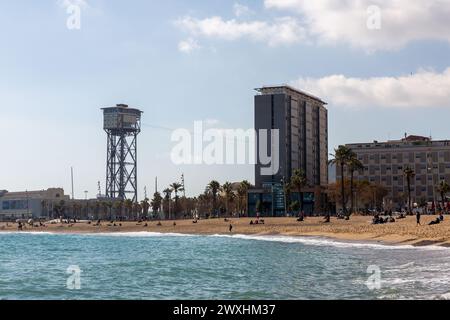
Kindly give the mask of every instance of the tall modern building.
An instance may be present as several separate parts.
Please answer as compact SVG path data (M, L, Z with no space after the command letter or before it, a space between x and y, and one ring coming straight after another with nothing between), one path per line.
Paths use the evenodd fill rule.
M404 170L408 167L412 168L415 172L415 177L411 183L411 187L413 202L427 201L436 203L440 201L440 196L436 190L436 186L442 181L446 181L450 184L450 140L436 141L426 137L405 135L404 139L392 141L382 142L375 141L371 143L358 143L345 145L356 153L359 159L364 164L364 170L355 173L355 179L368 181L371 183L383 186L387 189L388 193L384 200L385 206L394 210L406 206L408 193L406 179L404 175ZM339 180L341 176L340 168L336 169Z
M255 211L255 203L259 201L266 207L267 214L279 215L285 213L285 202L282 196L277 196L282 188L283 183L290 180L295 170L300 168L305 173L308 184L304 191L303 197L304 209L307 213L319 212L324 202L324 190L328 182L328 116L325 102L319 98L289 86L271 86L258 89L259 94L255 96L255 128L257 132L268 130L269 136L265 141L258 136L257 143L257 154L265 153L274 155L277 151L279 160L279 169L270 174L264 173L265 164L258 160L255 169L255 177L256 189L249 196L249 212ZM278 130L279 136L274 135L272 130ZM263 143L267 141L267 146Z

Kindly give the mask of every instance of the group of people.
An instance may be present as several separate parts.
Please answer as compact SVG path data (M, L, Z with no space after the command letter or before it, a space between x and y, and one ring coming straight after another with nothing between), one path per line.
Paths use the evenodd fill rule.
M387 216L389 217L384 218L378 214L376 214L373 218L372 224L376 224L374 225L381 224L394 223L397 221L391 216Z
M444 216L442 212L441 212L437 218L429 223L428 225L430 226L439 224L444 221ZM418 210L416 213L416 217L417 225L420 226L421 224L421 214Z

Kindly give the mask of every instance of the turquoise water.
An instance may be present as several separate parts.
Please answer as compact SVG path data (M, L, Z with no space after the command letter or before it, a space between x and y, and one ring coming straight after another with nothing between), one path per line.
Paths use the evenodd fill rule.
M411 299L429 299L449 297L450 287L450 249L434 248L391 247L374 244L361 244L338 242L317 238L226 236L186 236L143 233L107 235L78 235L16 234L0 234L0 299ZM369 290L366 284L369 276L366 269L373 264L381 269L381 289ZM79 291L67 288L68 266L78 266L81 270Z

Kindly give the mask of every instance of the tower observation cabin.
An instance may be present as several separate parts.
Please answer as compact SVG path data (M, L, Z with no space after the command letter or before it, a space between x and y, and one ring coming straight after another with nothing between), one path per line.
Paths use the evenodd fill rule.
M141 118L143 112L138 109L132 108L124 104L118 104L113 107L102 108L104 117L104 129L107 134L107 156L106 179L106 196L112 199L125 200L130 199L134 202L138 202L137 181L137 138L141 130Z

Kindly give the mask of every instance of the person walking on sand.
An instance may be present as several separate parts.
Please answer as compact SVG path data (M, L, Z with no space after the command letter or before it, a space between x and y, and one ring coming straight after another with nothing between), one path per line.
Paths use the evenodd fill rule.
M230 224L229 227L229 232L231 233L233 228L232 224Z
M417 226L420 226L421 224L421 215L419 210L417 210L416 213Z

